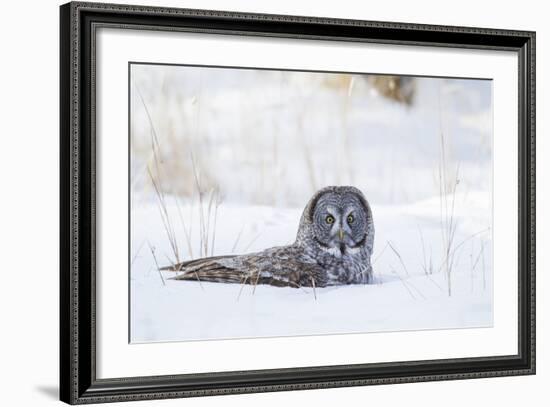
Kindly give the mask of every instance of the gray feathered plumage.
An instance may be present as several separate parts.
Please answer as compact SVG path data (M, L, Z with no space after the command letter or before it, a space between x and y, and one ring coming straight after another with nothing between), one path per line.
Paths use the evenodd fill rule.
M371 258L374 240L374 227L371 209L363 194L357 188L346 186L331 186L319 190L310 200L304 210L299 225L296 241L292 245L270 248L259 252L241 255L218 256L186 261L162 269L183 272L174 279L229 283L252 284L267 284L277 286L299 287L306 286L322 287L331 285L364 284L371 282L372 278Z

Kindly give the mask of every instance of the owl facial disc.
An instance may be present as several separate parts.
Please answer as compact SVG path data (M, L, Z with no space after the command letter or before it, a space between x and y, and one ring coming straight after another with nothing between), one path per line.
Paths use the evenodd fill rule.
M365 242L369 217L369 210L364 203L364 198L348 188L341 188L335 187L321 194L317 198L314 204L311 221L313 226L315 240L323 251L327 252L337 257L340 257L357 251Z

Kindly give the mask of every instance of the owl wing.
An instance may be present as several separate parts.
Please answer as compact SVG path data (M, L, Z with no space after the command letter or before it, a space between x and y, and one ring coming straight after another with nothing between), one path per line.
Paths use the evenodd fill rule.
M191 280L216 282L235 283L239 283L243 277L242 272L233 259L238 256L228 255L226 256L217 256L198 259L184 262L170 266L161 268L161 270L166 270L182 273L177 275L172 279L179 280Z
M163 268L162 269L183 272L173 278L177 280L187 280L230 283L250 284L254 285L265 284L282 287L322 286L326 285L326 279L322 268L317 264L303 257L300 249L292 245L269 249L256 253L241 255L234 255L210 257L194 260Z

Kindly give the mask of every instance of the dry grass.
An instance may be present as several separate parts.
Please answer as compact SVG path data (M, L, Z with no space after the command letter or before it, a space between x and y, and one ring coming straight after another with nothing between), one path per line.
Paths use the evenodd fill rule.
M160 167L160 147L157 135L153 121L146 104L138 88L136 88L148 117L151 130L151 162L147 164L147 172L153 186L156 198L157 198L159 211L165 232L174 256L176 263L180 263L180 257L177 237L169 214L164 191L161 184L162 177ZM151 166L155 170L156 176L154 175Z
M396 271L394 267L390 263L390 269L392 273L396 275L409 292L414 299L417 299L413 293L413 289L416 294L423 299L426 299L425 295L416 287L409 281L402 278L400 274ZM410 275L408 270L399 251L394 247L390 241L388 241L387 244L398 259L403 270L404 270L406 277L409 277Z
M153 258L157 269L163 285L165 286L166 285L165 280L160 269L160 267L157 260L155 252L155 248L148 242L149 247Z
M138 87L136 86L137 93L145 111L150 127L150 146L151 152L145 169L149 177L156 199L164 231L168 240L173 258L170 262L174 265L184 260L182 253L179 246L179 241L169 208L168 198L165 192L166 187L175 177L165 168L158 136L152 116ZM216 239L216 231L218 210L222 202L221 196L218 188L212 188L209 192L209 196L206 202L204 197L206 193L203 187L194 156L191 152L191 160L194 183L189 218L192 218L193 205L193 194L198 194L199 230L199 257L207 257L214 254ZM177 211L177 218L180 222L184 234L187 251L187 258L194 259L192 223L188 226L180 203L173 185L169 185Z
M428 261L426 251L426 247L423 235L422 230L418 227L422 249L422 262L421 266L424 271L425 275L429 276L429 275L433 274L433 264L432 253L432 249L430 246L430 250L429 263Z
M483 290L485 290L486 285L485 276L484 253L485 242L480 238L479 245L480 247L477 255L474 260L473 254L474 252L473 248L474 246L474 241L472 240L470 255L470 263L471 285L471 291L474 292L474 285L473 283L474 279L474 275L478 266L481 260L482 265L483 279Z
M404 262L402 257L398 251L395 248L389 240L387 243L399 260L400 263L407 276L409 276L409 272Z
M465 244L481 234L488 232L490 228L481 230L468 236L460 242L456 242L456 234L459 222L456 215L457 189L460 184L460 164L451 164L450 155L450 146L449 141L443 129L440 104L440 127L438 137L439 143L438 176L440 216L440 226L442 245L441 262L438 267L434 269L432 247L427 248L422 230L418 226L419 238L422 255L421 266L425 276L442 291L443 288L430 277L435 273L443 272L447 283L445 289L448 296L453 294L452 279L453 271L457 264L460 252ZM389 247L398 260L402 270L407 277L410 275L407 265L400 253L392 242L388 241L381 251L374 257L373 266L378 261ZM483 273L483 285L486 285L485 277L484 242L480 239L480 249L475 258L471 254L471 273L475 270L481 261ZM416 299L415 293L421 296L423 295L418 291L397 272L394 267L390 265L390 270L393 274L397 275L410 294Z

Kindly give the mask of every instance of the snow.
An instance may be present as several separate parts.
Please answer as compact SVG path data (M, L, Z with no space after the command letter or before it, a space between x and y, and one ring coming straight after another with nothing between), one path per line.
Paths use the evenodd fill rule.
M281 288L261 285L257 286L171 280L172 272L159 272L149 246L153 247L158 262L169 265L170 251L155 203L143 204L134 210L135 218L144 221L135 222L132 231L132 247L139 249L132 261L131 276L131 339L133 343L145 342L326 334L407 330L485 327L492 326L492 286L490 232L465 213L457 212L456 245L464 242L457 251L458 259L451 274L451 296L447 293L448 281L444 272L435 269L441 265L443 248L437 247L441 234L438 217L429 216L440 203L424 201L411 205L373 207L376 229L374 261L375 284L311 289ZM218 214L215 254L254 252L270 246L288 244L294 239L301 209L274 209L270 207L221 205ZM193 251L199 252L197 204L186 203L178 209L191 215L186 219L195 219L195 224L186 226L196 235ZM423 268L422 238L425 243L426 258L431 256L434 270L428 275ZM468 208L479 205L477 213L484 213L483 201L476 201L476 194L469 193ZM178 207L173 203L167 208L176 220ZM236 245L235 229L243 231ZM181 226L178 233L184 239ZM401 256L404 266L394 250Z

